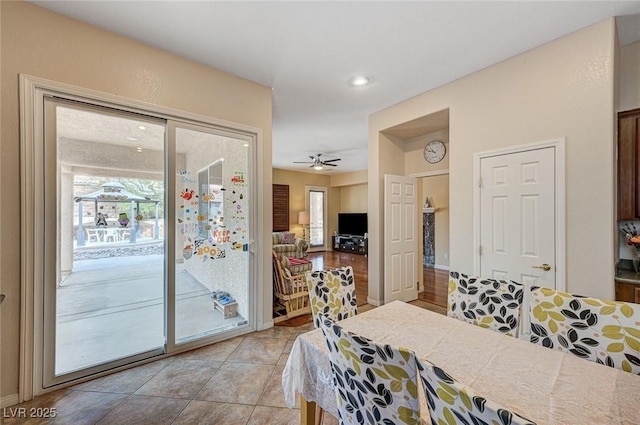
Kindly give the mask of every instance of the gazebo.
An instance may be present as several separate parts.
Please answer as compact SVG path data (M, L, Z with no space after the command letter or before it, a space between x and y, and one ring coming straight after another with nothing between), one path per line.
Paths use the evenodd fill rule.
M100 190L84 195L73 198L78 205L79 222L77 230L77 246L85 246L85 234L83 224L83 201L93 201L95 208L95 217L98 217L100 202L121 203L130 203L130 219L129 226L133 229L129 233L129 243L135 243L137 235L140 230L139 223L139 207L140 203L155 203L155 216L154 239L159 239L158 205L161 200L153 200L149 198L136 195L126 190L124 186L118 182L112 181L102 185Z

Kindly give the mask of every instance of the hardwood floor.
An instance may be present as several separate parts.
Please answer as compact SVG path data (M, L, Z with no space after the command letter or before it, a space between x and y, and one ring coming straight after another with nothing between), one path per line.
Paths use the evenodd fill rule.
M423 274L424 290L418 294L419 299L437 305L446 309L447 305L448 285L449 274L448 270L442 270L429 267L423 267Z
M313 265L313 270L326 270L349 265L352 266L354 273L354 278L356 285L356 297L359 306L367 304L368 290L368 257L358 254L336 251L324 251L320 252L314 252L308 253L307 259L311 261Z
M325 270L350 265L353 267L356 286L356 297L358 302L358 306L366 306L368 295L368 257L358 254L336 251L309 252L307 258L313 265L313 270ZM423 274L424 290L418 294L418 300L446 309L447 303L448 271L436 269L428 267L423 267ZM310 315L303 315L280 323L277 325L286 326L298 326L312 321Z

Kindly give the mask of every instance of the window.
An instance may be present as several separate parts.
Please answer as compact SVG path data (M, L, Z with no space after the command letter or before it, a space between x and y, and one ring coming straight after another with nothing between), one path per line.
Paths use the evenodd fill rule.
M309 236L309 241L310 249L323 250L325 249L327 218L327 188L323 187L306 186L306 191L307 209L310 213Z

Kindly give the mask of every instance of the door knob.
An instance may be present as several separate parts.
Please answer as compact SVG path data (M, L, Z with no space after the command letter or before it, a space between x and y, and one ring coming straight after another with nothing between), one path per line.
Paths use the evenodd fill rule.
M541 269L544 271L549 271L551 268L552 267L548 264L545 263L539 266L532 266L532 268L536 268Z

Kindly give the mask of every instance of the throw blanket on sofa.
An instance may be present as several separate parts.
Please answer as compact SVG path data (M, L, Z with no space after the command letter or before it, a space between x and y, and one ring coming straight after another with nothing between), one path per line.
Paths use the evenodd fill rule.
M311 261L299 258L293 257L288 257L289 261L291 265L292 266L311 263Z

